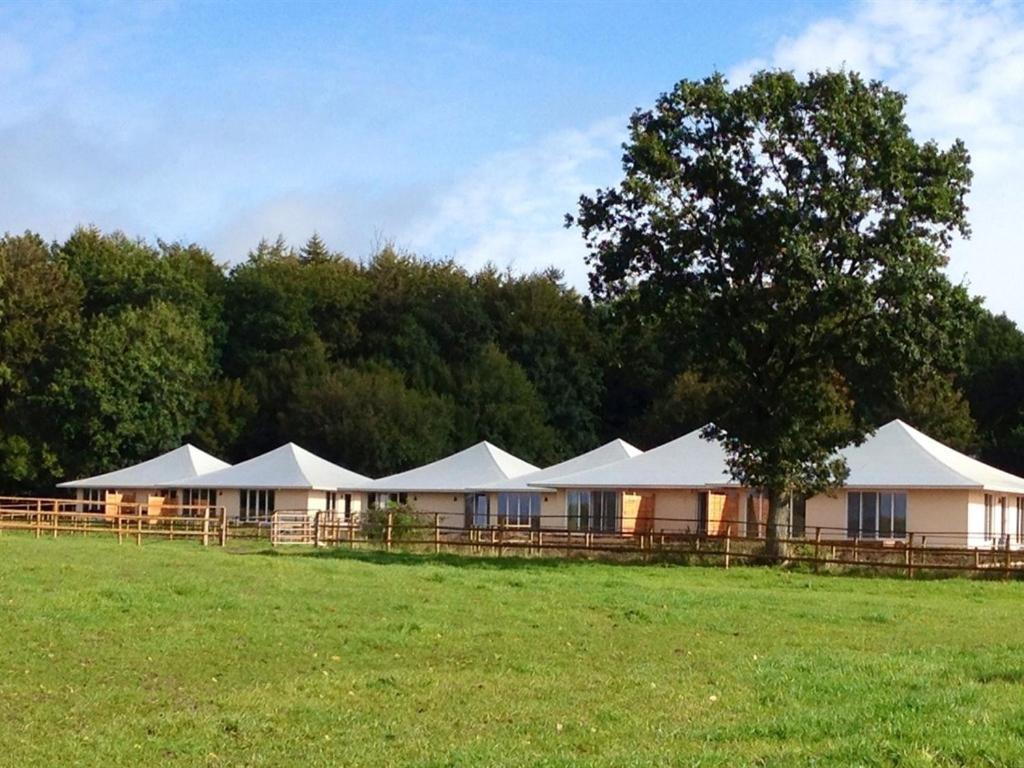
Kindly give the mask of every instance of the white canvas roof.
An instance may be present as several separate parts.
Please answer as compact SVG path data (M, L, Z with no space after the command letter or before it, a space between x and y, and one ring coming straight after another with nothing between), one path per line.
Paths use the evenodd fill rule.
M190 444L187 444L151 459L125 468L96 476L62 483L57 487L66 488L139 489L151 489L179 480L185 481L200 474L226 468L230 465Z
M508 492L526 492L535 491L544 486L544 482L550 478L559 477L578 472L604 466L642 454L638 448L620 439L616 439L588 452L562 462L528 474L476 487L472 490Z
M292 443L288 443L275 449L230 467L195 477L179 487L199 488L294 489L324 490L357 489L370 482L369 478L334 464Z
M361 489L373 492L463 492L467 489L475 489L481 485L500 481L534 472L540 469L485 441L434 462L403 472L384 477L365 485Z
M961 453L933 439L899 420L895 420L880 428L859 446L851 446L840 452L847 462L850 472L845 484L848 487L881 488L965 488L1024 494L1024 479L985 464Z
M734 484L727 468L725 451L718 442L705 440L697 429L681 437L633 457L585 471L545 479L541 485L558 488L699 488Z

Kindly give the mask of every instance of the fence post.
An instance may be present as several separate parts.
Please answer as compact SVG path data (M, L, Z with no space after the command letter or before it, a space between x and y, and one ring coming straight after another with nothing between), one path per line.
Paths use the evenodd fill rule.
M142 542L142 521L141 508L137 506L136 509L136 542L137 546L141 546Z
M912 579L914 571L913 556L913 549L914 533L910 532L908 540L906 554L907 576L908 579Z
M321 515L320 511L316 511L314 515L313 528L313 542L315 547L319 549L321 542L321 538L320 525Z
M1011 558L1010 539L1009 535L1004 535L1005 542L1004 549L1004 561L1003 565L1004 569L1003 578L1009 578L1009 571L1011 563Z
M542 557L544 556L544 548L543 539L544 533L542 529L537 532L537 554Z
M498 542L497 553L498 557L502 557L503 553L504 537L504 524L499 523L497 532Z
M220 537L219 545L225 548L228 536L228 520L226 507L221 507L220 514Z
M348 541L350 550L354 549L354 521L350 518L348 522Z
M853 559L854 563L859 563L859 549L860 537L858 536L854 538L853 549Z
M41 534L42 508L42 504L41 500L37 500L36 504L35 525L35 538L40 538Z
M727 525L724 546L724 568L729 570L730 564L730 554L731 532L731 525Z
M204 514L202 534L202 543L204 547L209 545L209 534L210 512L210 508L206 507L204 510Z
M567 529L566 532L566 557L570 557L572 550L572 532Z
M53 503L53 537L55 540L58 536L59 522L59 502L55 500Z
M388 511L387 518L385 536L386 550L391 552L392 546L393 515L393 511Z
M434 550L435 554L440 554L440 536L439 513L434 513Z
M816 573L819 572L820 566L820 561L819 556L821 536L821 527L816 527L814 550L814 569Z
M118 543L122 544L124 535L123 530L122 509L119 503L115 512L115 523L118 539Z

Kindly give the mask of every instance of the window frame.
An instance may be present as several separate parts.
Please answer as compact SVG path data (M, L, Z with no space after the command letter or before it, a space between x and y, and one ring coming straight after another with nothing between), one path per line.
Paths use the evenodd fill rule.
M846 492L846 533L848 539L864 539L901 541L907 539L907 527L909 508L909 493L905 490L887 488L875 490L852 490ZM888 511L888 532L883 532L883 516ZM870 528L865 526L865 512L873 517ZM870 503L865 505L865 497L870 498Z

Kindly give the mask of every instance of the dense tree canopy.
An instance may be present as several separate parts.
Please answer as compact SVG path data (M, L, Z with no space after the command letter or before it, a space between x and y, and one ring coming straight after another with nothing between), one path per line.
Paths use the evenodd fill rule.
M846 470L834 451L864 436L882 415L905 400L907 380L955 372L972 312L964 289L951 285L941 270L954 235L967 235L965 198L971 177L966 149L957 141L949 149L915 141L905 120L903 95L846 72L813 73L804 81L787 72L760 72L745 85L731 89L722 76L680 83L651 109L634 113L623 161L625 177L620 185L580 199L578 222L589 246L596 294L611 299L639 290L640 304L688 339L693 367L714 389L713 422L707 433L724 441L736 480L768 491L771 502L769 541L785 524L788 495L815 493L842 483Z
M623 184L584 201L578 217L593 246L594 292L582 297L553 270L521 275L488 267L473 274L452 260L431 260L384 246L363 262L332 251L316 234L298 248L281 240L261 242L231 269L196 244L146 241L84 227L56 244L29 233L0 238L0 492L52 492L53 482L138 461L188 440L232 462L292 440L357 471L374 476L406 469L485 438L537 464L552 463L619 436L645 449L710 422L730 441L741 476L788 493L838 479L826 451L895 416L1004 469L1024 474L1024 336L1012 321L973 304L938 271L950 235L965 227L962 196L969 178L964 150L917 143L907 134L900 95L847 74L815 76L806 81L773 72L735 90L720 79L685 83L633 119Z

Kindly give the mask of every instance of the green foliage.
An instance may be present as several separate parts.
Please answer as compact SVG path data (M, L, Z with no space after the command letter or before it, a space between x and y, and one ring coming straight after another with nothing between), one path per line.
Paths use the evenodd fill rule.
M1024 474L1024 334L1007 316L981 312L977 317L975 326L969 336L966 373L962 376L964 391L978 425L982 446L981 455L985 460L1020 474Z
M391 528L391 542L397 544L425 540L429 534L423 529L424 523L423 517L416 514L416 510L410 505L391 503L386 506L365 510L360 514L359 525L362 535L372 542L381 543L386 541L389 521Z
M457 413L457 445L467 445L478 440L478 435L488 435L487 439L512 453L532 462L544 465L554 463L560 455L557 432L547 423L544 403L522 367L508 358L493 342L484 347L476 358L468 363L460 374L459 407Z
M58 371L76 347L80 331L79 315L83 293L82 285L49 251L38 236L27 233L22 236L4 236L0 241L0 491L18 489L47 489L62 469L59 455L64 453L59 433L63 422L52 401L54 382Z
M322 377L304 379L296 388L293 401L279 416L280 431L315 452L334 457L345 466L370 476L380 476L412 467L439 458L454 449L452 430L455 409L450 401L436 394L407 386L397 371L378 365L365 368L348 368L338 365Z
M790 492L810 493L841 483L846 468L832 456L837 448L863 436L900 395L900 385L921 371L956 372L972 311L965 290L951 285L941 271L951 239L968 233L965 200L971 176L966 148L958 140L948 149L914 140L905 119L903 95L848 72L813 73L802 81L789 72L757 72L749 84L731 89L720 74L701 81L682 81L651 109L633 114L623 162L625 178L620 185L580 199L578 220L589 248L596 293L613 298L639 289L641 307L670 323L691 344L694 372L716 384L717 408L710 434L724 441L736 479L771 492L775 514L782 514L781 499Z
M64 437L76 456L76 465L87 472L121 465L177 447L192 429L201 410L200 394L213 377L209 336L204 335L202 325L195 315L159 300L142 309L128 307L117 312L98 316L85 334L76 354L58 374L55 384L59 406L72 417L65 424Z

